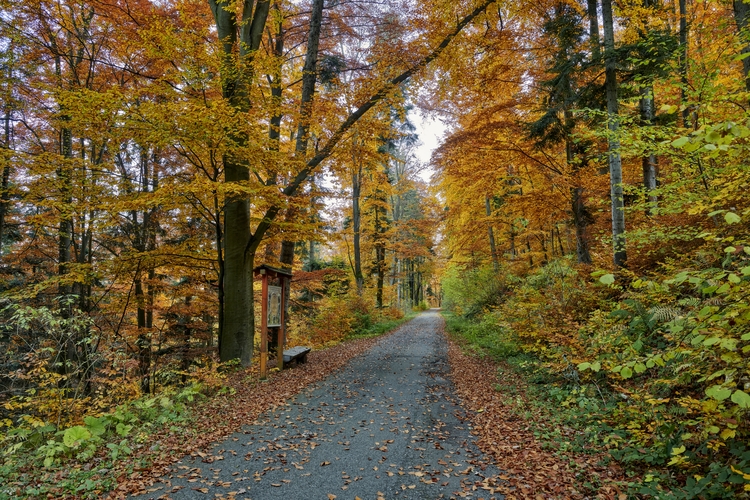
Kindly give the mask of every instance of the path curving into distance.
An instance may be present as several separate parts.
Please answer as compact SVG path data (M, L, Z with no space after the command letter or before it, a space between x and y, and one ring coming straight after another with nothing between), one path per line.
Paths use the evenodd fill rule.
M305 390L285 406L263 414L254 422L206 452L204 456L186 457L173 465L169 474L138 498L189 499L227 498L261 500L283 500L378 499L503 498L492 489L497 471L474 446L469 424L461 419L463 411L453 397L442 319L436 311L428 311L406 324L335 374Z

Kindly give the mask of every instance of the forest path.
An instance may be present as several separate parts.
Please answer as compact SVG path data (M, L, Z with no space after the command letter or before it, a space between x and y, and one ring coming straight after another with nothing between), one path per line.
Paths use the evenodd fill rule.
M443 320L436 311L427 311L379 341L375 346L323 381L308 388L284 406L263 414L254 422L207 451L204 456L186 457L174 465L149 494L139 497L182 499L211 498L311 500L318 499L374 499L503 498L492 494L497 471L474 445L469 423L462 419L463 411L455 399L443 330Z

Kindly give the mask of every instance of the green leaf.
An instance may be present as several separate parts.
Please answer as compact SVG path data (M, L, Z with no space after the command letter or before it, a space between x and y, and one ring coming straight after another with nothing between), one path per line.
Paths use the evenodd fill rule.
M750 395L741 390L737 390L732 394L731 399L732 401L742 408L750 408Z
M677 148L681 148L686 145L689 141L689 137L681 137L671 142L672 146Z
M710 387L705 391L706 395L716 400L721 401L725 400L730 397L732 393L731 389L725 388L720 385L715 385Z
M741 219L736 213L732 212L727 212L724 216L724 218L727 224L733 224L741 222Z
M613 274L604 274L606 275L602 275L599 279L600 282L606 285L610 285L614 283L615 282L615 278Z
M595 362L591 364L591 370L595 372L599 372L601 368L601 365L599 361L595 361Z
M717 344L721 342L721 338L717 337L711 337L703 341L703 345L708 347Z
M743 276L747 276L750 275L750 266L746 266L741 269L741 274L742 272Z
M591 364L587 362L583 362L578 365L578 370L583 371L588 370L591 366Z
M634 367L634 371L639 374L645 372L647 368L643 363L636 363Z
M729 282L734 284L738 284L741 282L741 278L736 275L737 274L731 273L728 278Z
M732 351L736 350L737 346L737 340L733 338L722 339L720 345L722 348L727 350Z
M630 367L624 366L620 372L621 377L624 379L628 379L632 377L633 373L632 369Z
M106 431L106 427L104 421L104 417L96 417L88 416L84 418L84 420L87 429L95 436L99 436L103 435Z
M82 442L87 440L91 438L91 432L86 428L82 426L74 426L66 430L63 435L63 442L67 447L72 448L77 448Z
M116 431L118 435L124 437L132 430L133 426L131 425L126 425L122 423L118 423L116 427Z

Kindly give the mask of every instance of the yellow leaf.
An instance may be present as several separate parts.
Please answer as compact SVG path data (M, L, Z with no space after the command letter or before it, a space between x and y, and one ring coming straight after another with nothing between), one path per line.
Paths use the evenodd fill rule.
M723 440L734 438L736 434L736 431L731 429L725 429L721 432L720 436Z

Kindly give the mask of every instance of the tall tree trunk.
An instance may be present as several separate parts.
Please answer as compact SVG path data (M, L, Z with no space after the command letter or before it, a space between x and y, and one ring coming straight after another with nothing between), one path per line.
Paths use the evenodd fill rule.
M750 21L750 4L743 0L732 0L735 22L741 38L745 42L740 53L746 56L742 60L746 89L750 92L750 57L747 56L750 52L750 32L748 32L748 25Z
M486 216L488 217L488 235L493 266L493 270L498 273L499 267L499 262L493 228L491 223L489 220L492 214L489 196L486 196L485 201Z
M252 328L252 271L254 261L245 249L251 239L249 199L235 199L226 202L225 208L224 235L225 246L224 263L224 304L223 325L219 342L220 360L225 361L239 358L243 366L248 366L252 361L254 332ZM225 182L241 182L249 180L248 169L229 158L225 158Z
M136 343L138 350L139 372L141 379L141 389L144 394L150 393L152 389L151 383L152 341L151 337L153 324L155 291L154 281L156 276L154 265L148 261L143 267L139 264L134 285L137 308L137 323L139 334ZM133 225L136 229L135 248L144 255L156 249L156 208L145 209L140 213L134 211L132 215ZM141 152L140 193L154 192L158 187L158 171L155 156L151 156L148 147L142 147ZM143 275L147 277L144 285Z
M0 188L0 255L2 255L3 241L6 233L5 224L7 218L10 198L9 188L10 170L10 164L4 162L2 168L2 174ZM4 140L3 147L9 151L11 148L11 112L10 105L6 104L4 120Z
M688 61L688 39L687 16L687 0L679 0L679 40L680 48L679 52L680 64L679 69L681 81L681 103L684 107L682 114L683 126L687 129L690 125L690 106L687 105L687 95L688 81L687 77Z
M61 125L59 136L60 163L56 170L56 175L60 197L60 219L58 225L58 276L60 280L58 287L58 294L65 300L60 304L62 319L70 319L72 303L68 302L73 288L66 281L65 276L69 271L69 266L71 259L72 217L72 180L71 163L73 155L73 147L72 132L68 127L69 117L62 105L60 111ZM74 371L73 366L77 358L76 339L75 335L67 335L60 346L60 364L57 371L62 375L66 375L64 384L70 386L74 383L71 377ZM58 51L55 56L55 72L62 89L62 56Z
M383 291L386 267L385 260L385 256L386 248L383 240L385 229L385 225L381 223L379 215L380 209L376 206L374 210L375 214L375 229L376 235L375 248L376 258L375 258L377 278L376 291L376 307L379 309L383 307Z
M602 0L605 55L605 82L607 102L607 112L609 133L608 140L611 199L613 249L613 261L616 266L621 267L625 265L626 259L625 222L623 184L619 136L618 97L618 85L616 71L616 56L615 51L613 17L611 0Z
M252 270L254 262L253 236L250 229L250 202L247 196L236 196L226 200L224 210L224 274L223 278L224 310L220 317L219 353L222 362L238 358L245 367L251 363L253 350L254 326L252 295ZM270 6L270 0L243 0L242 19L238 22L235 12L219 0L208 0L216 24L218 36L222 43L223 54L222 69L222 95L238 113L246 113L250 108L249 87L253 81L252 64L253 54L259 49ZM245 158L237 158L227 154L223 158L226 183L246 183L249 179L249 167ZM232 139L240 147L246 144L247 136L243 133L234 133ZM238 44L240 49L234 55Z
M217 316L218 330L217 332L218 344L220 344L224 329L225 323L224 319L225 307L225 285L224 236L223 227L221 219L221 203L217 192L214 190L213 197L214 208L213 217L214 234L216 249L216 255L218 272L217 275L217 292L218 312ZM209 326L211 340L209 345L213 347L213 329Z
M584 188L579 186L571 188L571 206L573 217L573 224L575 229L576 247L576 256L578 264L592 264L589 248L589 240L587 227L588 225L588 217L584 202L583 194Z
M592 55L592 60L597 61L600 56L600 44L597 5L597 0L587 0L587 13L589 21L589 38Z
M307 47L303 69L300 114L296 135L295 156L300 160L305 161L309 140L310 121L317 77L317 65L320 39L322 27L322 17L324 5L324 0L314 0L310 17L310 25L308 34ZM293 263L295 242L285 239L282 243L280 260L284 269L291 272Z
M657 207L658 198L655 193L657 186L658 167L656 155L652 153L646 153L642 159L643 183L647 199L646 215L653 215ZM641 96L640 105L642 126L653 126L654 116L654 108L653 87L649 85L641 89Z
M361 214L360 205L362 174L362 168L356 152L356 143L353 161L355 162L355 170L352 176L352 218L353 240L354 275L357 288L357 293L361 296L363 292L364 280L361 264Z
M534 267L534 261L532 251L532 247L530 241L530 239L527 235L526 239L526 243L529 262L530 267Z
M573 150L572 137L566 136L566 159L569 166L571 167L574 178L575 185L570 188L571 198L571 207L576 236L576 250L577 262L580 264L592 264L590 252L589 236L587 228L589 221L589 215L584 202L584 188L581 184L580 175L580 169L578 165L574 160ZM571 112L566 109L565 114L566 122L572 121Z

